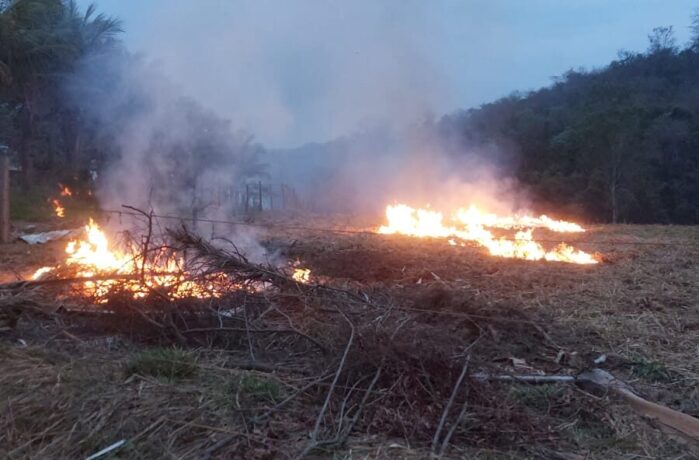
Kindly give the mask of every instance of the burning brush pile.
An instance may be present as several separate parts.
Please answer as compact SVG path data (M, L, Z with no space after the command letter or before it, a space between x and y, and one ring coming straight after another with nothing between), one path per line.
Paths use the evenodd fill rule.
M70 241L65 248L66 258L64 263L58 266L47 266L39 268L32 277L33 280L71 280L81 287L76 292L96 303L107 303L112 295L118 294L127 294L135 299L139 299L154 295L172 300L177 299L219 297L227 279L226 275L205 273L186 263L177 248L162 241L157 242L150 232L141 242L128 241L122 244L120 250L112 246L106 234L97 223L91 219L84 229L84 238Z
M182 245L183 240L191 243L191 236L185 228L177 231L168 231L163 235L157 236L153 234L152 217L144 213L148 226L148 233L137 242L128 231L124 233L124 240L118 245L113 244L104 230L92 218L84 228L83 238L70 241L65 248L66 260L58 266L45 266L37 269L31 279L38 282L69 282L80 286L72 292L100 305L106 303L115 295L126 295L136 300L154 296L170 300L218 298L229 292L241 290L250 292L263 289L269 280L254 276L250 277L231 276L224 269L219 270L204 266L195 258L187 257L187 245ZM268 266L279 277L285 277L298 282L308 282L311 270L296 267L289 273ZM244 255L238 251L234 244L230 243L233 252L229 260L238 259L237 268L253 267Z

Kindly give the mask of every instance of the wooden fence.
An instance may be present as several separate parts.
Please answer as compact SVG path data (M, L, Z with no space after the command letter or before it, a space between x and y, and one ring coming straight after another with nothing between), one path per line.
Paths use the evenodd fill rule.
M297 210L303 208L303 204L298 197L294 188L286 184L275 184L258 181L245 183L237 186L219 185L197 189L196 201L200 208L213 208L224 209L233 214L249 214L266 210Z

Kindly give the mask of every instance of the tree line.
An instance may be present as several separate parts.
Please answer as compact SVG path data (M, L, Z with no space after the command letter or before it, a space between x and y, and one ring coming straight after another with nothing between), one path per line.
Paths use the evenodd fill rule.
M264 174L264 166L259 160L263 150L250 133L236 129L226 120L179 93L158 68L145 58L130 53L121 42L122 26L120 20L98 13L94 4L81 11L74 0L0 0L0 150L10 153L18 178L26 192L49 178L54 185L58 180L85 183L96 169L112 177L101 177L102 182L148 199L152 204L177 199L183 203L191 200L180 196L182 189L192 193L213 176L229 178Z
M495 146L491 151L506 152L503 158L496 158L511 165L513 176L530 191L535 202L566 214L601 222L698 224L699 220L699 15L694 15L691 41L685 48L677 46L672 27L658 27L649 36L649 48L644 52L620 52L618 58L603 68L591 71L571 70L548 87L526 94L517 93L477 108L444 116L437 125L445 137L456 141L458 147L452 150L453 156L472 147Z

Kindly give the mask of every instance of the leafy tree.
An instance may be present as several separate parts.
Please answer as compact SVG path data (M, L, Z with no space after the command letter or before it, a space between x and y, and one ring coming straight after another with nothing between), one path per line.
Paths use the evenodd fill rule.
M49 157L54 153L52 148L39 149L42 141L52 140L47 144L55 149L55 127L61 115L65 120L66 113L61 113L61 106L59 86L63 78L70 73L79 59L96 47L100 46L120 32L119 21L102 15L95 15L95 8L91 5L82 16L74 1L48 0L13 0L0 13L0 82L3 86L0 95L6 102L14 104L19 108L16 122L18 126L17 137L11 141L19 155L25 187L30 185L35 162L41 160L33 157L40 152L48 152ZM68 114L67 121L75 117Z

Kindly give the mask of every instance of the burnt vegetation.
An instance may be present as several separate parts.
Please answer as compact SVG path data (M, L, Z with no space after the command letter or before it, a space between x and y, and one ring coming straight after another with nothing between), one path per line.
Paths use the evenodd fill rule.
M248 261L231 242L214 245L181 226L151 239L150 252L162 247L185 254L189 263L181 281L198 280L221 295L174 299L163 286L141 297L119 284L99 298L99 309L85 288L61 274L61 280L3 284L1 309L16 315L3 344L3 442L8 456L83 456L124 438L127 442L118 455L140 459L166 449L172 456L266 458L362 454L422 458L430 453L441 456L568 458L573 455L603 458L640 454L663 457L694 449L691 441L667 437L611 394L592 394L569 383L538 384L486 381L479 375L522 374L570 376L599 365L632 384L644 396L691 415L699 415L693 385L698 371L691 357L697 337L696 296L697 247L661 244L686 235L672 229L650 235L641 227L636 236L653 245L620 247L603 265L593 267L491 258L474 247L453 248L436 241L392 237L269 231L263 244L281 251L288 259L303 258L314 273L309 283L295 282L288 270ZM604 239L618 236L598 229L594 247L605 248ZM665 273L662 287L653 279L658 268ZM23 339L29 346L14 345L12 337ZM387 263L399 270L381 271Z

